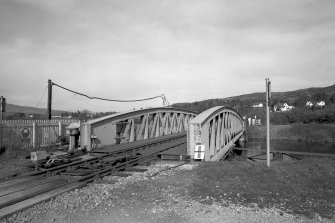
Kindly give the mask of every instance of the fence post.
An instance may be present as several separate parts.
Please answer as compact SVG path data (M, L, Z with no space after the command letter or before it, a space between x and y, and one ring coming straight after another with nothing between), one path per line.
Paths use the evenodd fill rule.
M36 122L31 123L33 124L33 128L32 141L33 147L35 150L36 146Z
M63 122L59 121L59 129L58 133L59 137L62 137L62 123Z

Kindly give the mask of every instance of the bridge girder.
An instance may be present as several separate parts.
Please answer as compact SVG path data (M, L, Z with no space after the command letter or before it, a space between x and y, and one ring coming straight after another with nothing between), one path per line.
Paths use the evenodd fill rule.
M157 108L153 108L137 110L129 112L119 113L95 119L81 124L80 138L81 147L85 147L89 150L93 148L101 147L115 144L131 142L177 133L186 132L188 128L188 122L197 115L195 113L181 109L169 107L159 107Z
M194 159L194 153L196 146L200 146L204 147L204 161L216 161L221 159L241 136L244 130L244 124L242 117L233 109L228 107L220 106L216 106L205 111L200 114L193 119L189 122L188 141L187 153Z

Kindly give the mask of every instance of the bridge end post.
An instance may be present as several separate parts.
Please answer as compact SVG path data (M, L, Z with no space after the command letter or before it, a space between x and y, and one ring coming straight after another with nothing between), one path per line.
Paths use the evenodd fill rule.
M87 149L87 151L91 151L92 147L91 146L91 125L87 123L81 123L80 128L80 146Z
M203 112L197 116L189 122L188 147L188 155L190 155L192 159L206 161L218 161L222 159L231 152L235 145L235 144L244 133L246 128L242 118L234 109L227 107L221 106L217 106L209 109ZM204 151L201 157L195 155L195 151L197 148L197 155L198 153L199 147L204 148Z

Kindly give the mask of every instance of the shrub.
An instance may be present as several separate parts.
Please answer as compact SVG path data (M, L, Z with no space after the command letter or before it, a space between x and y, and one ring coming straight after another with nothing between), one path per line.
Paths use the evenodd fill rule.
M271 123L275 125L284 125L289 124L288 115L284 112L273 112L272 114L271 112L270 119Z

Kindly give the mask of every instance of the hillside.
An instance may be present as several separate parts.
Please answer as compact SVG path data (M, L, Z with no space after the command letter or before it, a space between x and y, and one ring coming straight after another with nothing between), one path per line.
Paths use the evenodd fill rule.
M273 100L285 100L293 103L296 99L302 95L303 95L308 98L312 98L313 95L319 92L324 92L329 96L335 94L335 85L330 86L322 88L320 87L314 87L303 89L296 90L292 91L282 92L272 92L271 96ZM254 93L236 96L220 99L223 100L230 101L236 99L240 100L241 101L255 101L264 102L265 100L265 92L260 92L262 93Z
M272 92L272 99L282 100L286 100L292 102L298 98L299 96L304 95L308 98L312 98L313 95L319 92L324 92L328 95L330 95L335 94L335 84L331 86L322 88L320 87L314 87L292 91L282 92ZM265 93L255 93L251 94L237 96L232 98L238 99L242 101L247 100L257 100L261 101L261 100L265 101Z
M175 107L182 108L198 112L201 112L211 107L216 106L228 106L233 107L238 110L245 114L250 109L253 104L258 103L265 103L265 92L257 92L259 93L254 93L217 99L211 99L189 103L176 103L171 106ZM313 101L316 97L322 100L335 100L335 85L327 87L314 87L292 91L282 92L272 92L271 97L271 104L273 105L279 102L286 102L293 105L298 106L302 106L308 99Z
M9 114L19 113L23 113L27 115L32 114L47 114L47 109L45 108L39 108L27 106L21 106L7 103L6 106L6 113ZM62 113L66 112L67 111L57 110L52 110L52 115L59 115Z

